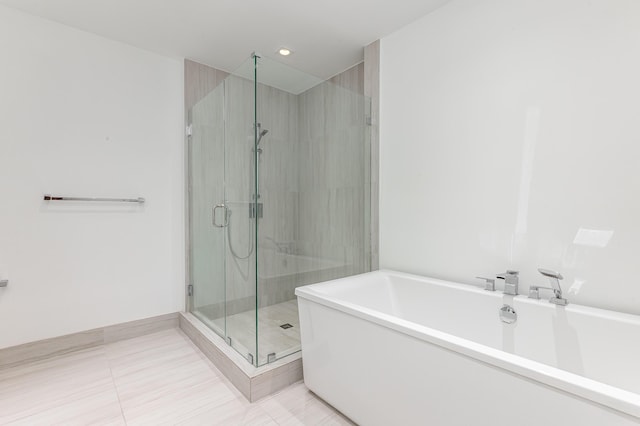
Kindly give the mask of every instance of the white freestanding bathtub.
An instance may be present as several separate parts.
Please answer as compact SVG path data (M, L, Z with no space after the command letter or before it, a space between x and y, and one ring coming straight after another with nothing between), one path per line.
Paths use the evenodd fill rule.
M562 307L521 295L514 297L465 285L389 271L378 271L296 289L299 307L305 385L360 425L518 425L553 425L606 426L640 424L640 317L572 304ZM518 320L512 324L502 323L498 311L505 304L513 306Z

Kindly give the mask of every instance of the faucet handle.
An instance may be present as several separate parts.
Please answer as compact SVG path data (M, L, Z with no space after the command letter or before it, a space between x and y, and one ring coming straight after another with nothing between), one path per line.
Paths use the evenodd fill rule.
M569 303L568 300L562 297L562 293L551 287L537 286L531 286L529 290L529 298L539 300L540 296L539 291L543 289L546 290L550 290L554 293L554 297L550 298L549 301L550 303L561 306L565 306Z
M562 280L563 276L558 272L541 268L538 268L538 272L545 276L549 278L553 278L557 280Z
M476 278L478 279L485 280L485 290L490 291L495 291L495 279L493 278L489 278L477 276Z
M538 271L540 273L544 276L548 278L550 284L557 298L562 298L562 290L560 285L560 281L564 277L558 272L541 268L539 268Z
M511 275L519 276L517 275L519 275L519 271L512 270L508 270L507 269L506 274Z
M552 290L554 289L550 287L538 286L530 286L529 289L529 298L538 300L540 299L540 295L539 290L542 289Z

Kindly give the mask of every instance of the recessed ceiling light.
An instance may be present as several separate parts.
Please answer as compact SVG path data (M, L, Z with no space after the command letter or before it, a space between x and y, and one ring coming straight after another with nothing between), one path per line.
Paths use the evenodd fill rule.
M288 56L293 52L290 49L286 48L283 47L278 50L278 53L283 56Z

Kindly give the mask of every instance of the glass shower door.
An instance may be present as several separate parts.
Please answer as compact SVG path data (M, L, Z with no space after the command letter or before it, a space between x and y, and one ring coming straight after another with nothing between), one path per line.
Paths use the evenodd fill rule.
M370 130L367 119L370 114L370 102L364 95L364 66L358 65L327 81L297 70L277 61L265 57L258 59L256 93L257 120L264 138L257 137L259 173L259 200L263 205L258 232L257 304L258 365L267 364L301 350L298 307L294 289L300 286L370 271L370 157Z
M228 214L225 203L225 149L224 104L225 84L224 82L195 105L189 112L191 127L188 149L189 173L189 268L190 284L189 282L190 311L220 336L226 338L226 287L225 259L226 235L225 225L228 220Z
M255 59L251 58L225 80L225 130L226 136L225 167L226 171L225 178L226 204L228 209L227 244L225 255L226 285L226 333L228 343L251 363L255 365L257 360L256 293L256 263L258 248L256 243L257 227L256 205L259 200L256 189L256 178L257 156L255 148L255 82L252 76L255 71Z
M189 142L189 166L190 186L189 190L190 282L190 311L254 365L257 359L256 310L256 262L258 249L256 244L257 166L255 144L255 59L251 58L190 110L191 135Z

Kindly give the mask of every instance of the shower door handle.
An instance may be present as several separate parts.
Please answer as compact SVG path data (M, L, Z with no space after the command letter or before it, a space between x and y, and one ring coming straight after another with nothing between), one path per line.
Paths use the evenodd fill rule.
M214 226L221 228L228 226L229 220L229 215L228 208L223 202L222 204L218 204L213 208L212 215L212 221ZM223 209L224 213L224 220L222 225L218 224L216 220L216 212L219 208Z

